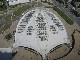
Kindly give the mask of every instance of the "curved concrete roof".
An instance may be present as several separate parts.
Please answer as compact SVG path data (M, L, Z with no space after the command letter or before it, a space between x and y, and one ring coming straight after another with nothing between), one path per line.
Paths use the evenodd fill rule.
M65 43L67 43L67 44L71 42L68 40L68 38L67 33L65 28L63 24L57 16L49 11L45 9L41 9L37 8L34 10L32 10L23 15L23 16L20 20L17 26L15 36L15 42L13 46L14 48L17 47L22 46L31 48L35 50L42 55L42 56L45 60L45 57L50 50L58 45Z

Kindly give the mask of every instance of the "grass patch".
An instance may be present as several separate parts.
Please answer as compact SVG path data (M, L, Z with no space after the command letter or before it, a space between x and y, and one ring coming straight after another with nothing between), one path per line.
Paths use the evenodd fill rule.
M10 22L5 24L1 26L0 27L1 27L1 31L4 31L8 29L9 27L10 29L11 24L10 20L11 22L11 15L13 20L14 19L25 11L29 8L31 7L27 5L26 5L22 7L17 10L18 11L13 12L13 17L12 14L8 15L3 18L8 21ZM1 16L0 16L1 19L3 17ZM15 15L15 16L14 17L14 15Z
M0 16L0 19L4 18L2 17L4 16Z
M27 5L24 6L20 8L12 14L15 15L11 18L14 19L25 11L31 7Z
M31 7L27 5L26 5L24 6L23 6L17 10L18 11L13 12L13 17L12 14L8 15L5 17L4 18L4 19L9 20L11 20L11 15L13 20L14 19L25 11L29 8Z
M9 40L13 37L12 36L10 32L9 34L4 37L8 40Z
M5 24L1 27L2 32L3 31L4 31L8 29L9 27L10 29L11 24L7 24L9 23Z
M0 29L2 26L2 24L0 24Z
M11 20L11 15L6 15L8 16L4 17L4 19L9 20Z
M65 13L55 6L52 8L65 20L68 24L73 25L74 23Z

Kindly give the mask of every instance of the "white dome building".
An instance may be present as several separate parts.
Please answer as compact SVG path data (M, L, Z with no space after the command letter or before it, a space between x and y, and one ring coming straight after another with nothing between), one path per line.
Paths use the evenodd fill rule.
M31 48L35 50L42 55L43 59L45 59L45 57L49 51L58 45L66 43L69 44L70 42L68 38L66 30L63 24L59 18L57 16L46 9L41 9L37 8L35 9L30 11L23 15L23 16L20 20L17 26L15 36L15 42L13 46L15 48L21 46Z

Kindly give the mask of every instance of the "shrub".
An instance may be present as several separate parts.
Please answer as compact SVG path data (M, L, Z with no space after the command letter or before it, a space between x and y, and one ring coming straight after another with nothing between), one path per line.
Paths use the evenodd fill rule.
M10 32L9 34L4 37L8 40L9 40L13 37L12 36Z

